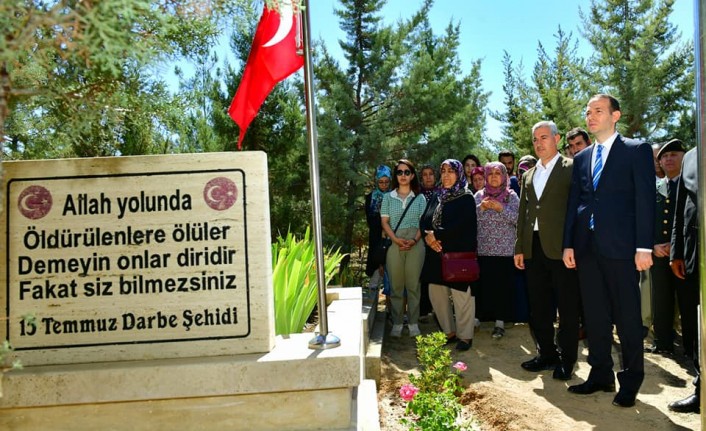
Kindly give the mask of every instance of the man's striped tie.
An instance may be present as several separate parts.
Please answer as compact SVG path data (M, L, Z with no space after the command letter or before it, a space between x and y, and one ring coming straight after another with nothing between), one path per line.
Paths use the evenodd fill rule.
M604 146L601 144L597 144L596 151L597 149L595 164L593 170L593 187L595 191L599 182L603 168L602 153ZM594 218L592 213L589 222L589 228L594 231Z

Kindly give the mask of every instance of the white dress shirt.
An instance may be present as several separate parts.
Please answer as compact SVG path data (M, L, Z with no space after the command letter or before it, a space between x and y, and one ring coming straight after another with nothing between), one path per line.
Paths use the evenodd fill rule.
M608 138L604 143L600 143L596 140L595 143L592 156L591 171L592 173L595 166L598 145L603 145L602 156L602 165L604 169L610 151L614 142L617 137L618 133L616 132Z
M537 162L532 182L538 200L540 200L549 177L555 165L560 158L560 154L557 152L553 158L548 162L546 166L543 165L541 159ZM535 232L539 230L538 222L535 218L534 227Z

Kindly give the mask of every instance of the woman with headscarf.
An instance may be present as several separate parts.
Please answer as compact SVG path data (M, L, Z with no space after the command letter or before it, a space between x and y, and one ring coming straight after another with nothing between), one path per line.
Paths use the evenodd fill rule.
M473 169L471 173L471 183L469 183L469 187L473 194L480 190L484 187L485 183L485 172L483 167L480 166Z
M521 179L524 173L530 169L535 166L537 161L536 158L530 155L526 155L520 158L517 168L518 175L517 173L518 180L521 184Z
M471 347L474 334L475 300L470 283L450 283L443 280L441 268L441 254L445 252L467 252L476 251L477 240L476 235L476 207L473 196L467 186L467 182L462 163L454 159L447 159L440 165L441 187L428 204L420 222L420 227L423 232L426 249L424 265L422 272L422 280L429 283L429 294L437 319L449 342L457 341L456 349L463 352Z
M499 162L492 162L485 165L485 186L475 194L478 229L478 256L481 273L479 303L479 314L482 320L496 320L492 337L498 339L504 336L504 322L513 318L515 301L514 300L515 283L514 260L515 233L519 207L519 197L509 186L510 181L505 166Z
M426 199L428 203L432 196L437 190L437 184L436 171L430 164L426 164L421 167L420 172L421 179L420 184L421 193L425 196L425 200Z
M402 159L397 162L392 183L393 190L384 196L380 212L383 230L393 243L387 251L386 266L391 286L391 298L393 327L389 335L400 338L404 322L404 294L406 289L407 297L407 313L410 338L421 334L419 327L420 274L424 259L425 248L419 242L421 235L419 228L419 220L426 206L426 199L420 193L419 181L416 174L414 165L408 160Z
M368 253L365 272L370 277L369 288L371 295L375 294L380 284L384 277L384 266L371 261L371 251L376 249L383 237L383 232L380 215L380 210L383 197L390 190L391 176L391 171L389 167L385 165L380 165L376 168L375 179L375 184L373 190L365 196L365 203L366 219L369 230Z

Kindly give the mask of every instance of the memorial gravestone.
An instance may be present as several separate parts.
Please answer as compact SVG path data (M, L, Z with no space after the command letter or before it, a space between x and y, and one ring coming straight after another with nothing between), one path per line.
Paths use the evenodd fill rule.
M265 352L272 348L274 338L271 289L270 244L266 158L264 153L214 153L210 154L82 159L5 163L5 225L3 289L0 300L6 307L0 338L7 338L25 366L126 360L155 359Z
M355 429L357 421L377 422L354 407L366 399L365 405L375 400L375 382L361 383L364 357L360 289L332 289L327 296L330 327L343 336L340 348L312 352L307 346L312 334L275 335L274 327L267 163L263 152L242 152L181 155L76 159L4 163L1 259L4 263L0 280L0 338L10 340L24 369L0 374L0 429L36 430L55 429L89 430L182 429L266 430Z

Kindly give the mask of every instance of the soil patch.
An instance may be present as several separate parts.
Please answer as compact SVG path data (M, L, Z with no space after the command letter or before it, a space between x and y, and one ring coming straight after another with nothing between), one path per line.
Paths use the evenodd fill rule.
M487 431L566 430L591 430L606 431L635 429L642 430L700 430L700 415L672 413L667 408L668 403L688 396L693 390L691 383L693 376L691 362L681 355L669 356L645 354L646 376L635 407L626 409L611 405L614 394L602 392L584 396L568 393L566 387L585 381L590 368L587 362L588 348L580 344L579 362L573 378L567 382L552 379L551 372L531 373L521 369L520 363L533 357L535 352L534 345L527 324L506 325L506 336L498 341L491 338L493 323L487 322L477 329L472 349L466 352L452 351L452 360L468 363L468 370L463 373L466 390L461 399L464 406L463 415L465 419L475 418L478 429ZM400 397L398 391L403 384L408 383L408 374L416 372L417 364L415 340L409 337L406 328L401 338L389 337L389 322L382 350L381 380L378 397L382 430L407 430L399 421L404 415L405 403ZM429 323L419 323L423 334L439 330L433 317ZM613 357L617 370L619 362L619 345L616 340L613 351Z

